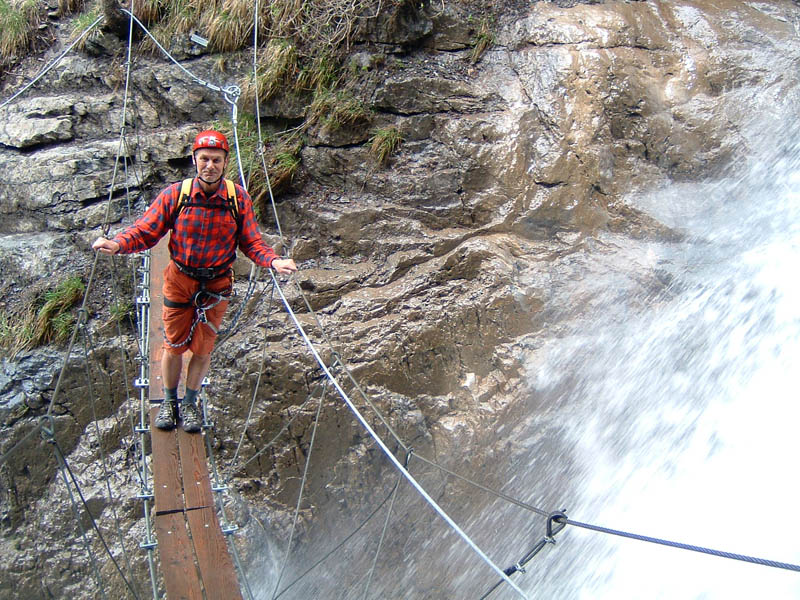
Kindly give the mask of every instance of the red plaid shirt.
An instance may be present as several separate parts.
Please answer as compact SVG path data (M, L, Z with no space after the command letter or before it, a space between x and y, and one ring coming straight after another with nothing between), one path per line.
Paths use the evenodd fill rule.
M181 182L176 183L163 190L142 216L131 226L112 239L120 245L119 252L125 254L139 252L152 247L172 228L168 247L171 257L182 264L195 268L212 268L226 266L235 260L237 223L228 206L226 186L223 180L216 191L207 199L196 177L192 183L191 198L206 203L219 205L219 209L193 206L185 206L173 224L172 218L175 213L180 194ZM256 222L251 199L248 193L236 184L237 199L242 226L237 245L256 265L269 268L277 255L262 239Z

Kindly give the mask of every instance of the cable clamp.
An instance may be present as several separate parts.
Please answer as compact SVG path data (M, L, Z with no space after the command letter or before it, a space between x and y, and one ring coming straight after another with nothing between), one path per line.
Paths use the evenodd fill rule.
M146 434L150 433L150 427L148 426L136 426L134 429L135 433Z
M221 527L222 533L226 535L230 535L234 533L239 529L238 525L234 524L230 524L230 525L223 527Z
M225 87L221 90L226 101L233 105L235 105L241 95L241 87L232 84Z
M546 528L546 534L544 538L545 542L555 544L555 540L554 536L566 527L566 522L567 516L564 508L560 511L554 511L548 516Z
M135 388L149 388L150 383L148 378L135 378L134 380L134 384L133 384Z
M403 467L407 470L412 456L414 453L414 448L410 446L406 449L406 454Z
M219 485L212 485L211 487L212 491L217 492L223 492L228 490L230 486L223 484Z
M139 305L149 305L150 301L149 296L143 294L143 295L137 297L135 302Z
M145 541L140 543L139 545L141 549L148 550L148 551L153 549L157 547L157 541L153 540L151 541Z
M525 572L526 574L526 570L523 565L518 562L516 564L515 562L514 569L517 571L524 574Z
M154 499L154 494L152 490L146 488L134 496L138 499L143 500L150 500Z
M40 428L40 434L43 440L49 443L55 443L54 434L54 418L50 415L45 415L41 417Z

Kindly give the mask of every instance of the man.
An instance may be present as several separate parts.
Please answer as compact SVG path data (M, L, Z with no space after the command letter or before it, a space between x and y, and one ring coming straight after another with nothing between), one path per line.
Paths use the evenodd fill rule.
M168 231L172 230L168 246L171 259L164 273L164 300L163 317L165 336L162 366L165 400L155 420L156 427L168 430L175 427L177 418L177 392L185 350L191 350L193 354L188 364L185 395L179 408L184 430L191 433L199 431L201 424L197 403L197 396L210 364L210 356L232 287L232 266L238 247L259 266L275 269L279 274L288 274L297 270L294 260L281 258L261 239L249 194L242 187L222 179L229 160L229 146L225 135L208 129L197 134L192 149L192 161L196 168L196 176L188 186L178 182L162 191L140 219L110 240L100 236L92 245L95 250L108 254L139 252L154 246Z

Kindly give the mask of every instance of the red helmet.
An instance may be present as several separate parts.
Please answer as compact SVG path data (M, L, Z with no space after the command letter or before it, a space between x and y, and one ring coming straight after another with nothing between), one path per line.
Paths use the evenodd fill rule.
M200 149L206 148L217 149L222 149L228 154L230 150L228 142L225 136L220 132L212 130L205 130L197 134L192 149L192 153Z

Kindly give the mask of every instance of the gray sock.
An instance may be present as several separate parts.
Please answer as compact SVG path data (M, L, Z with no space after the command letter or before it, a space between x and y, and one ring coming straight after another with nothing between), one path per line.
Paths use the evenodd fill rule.
M185 395L183 399L183 403L194 404L196 403L197 398L199 391L186 388Z
M164 388L165 400L171 402L176 402L178 398L177 393L177 386L173 388Z

